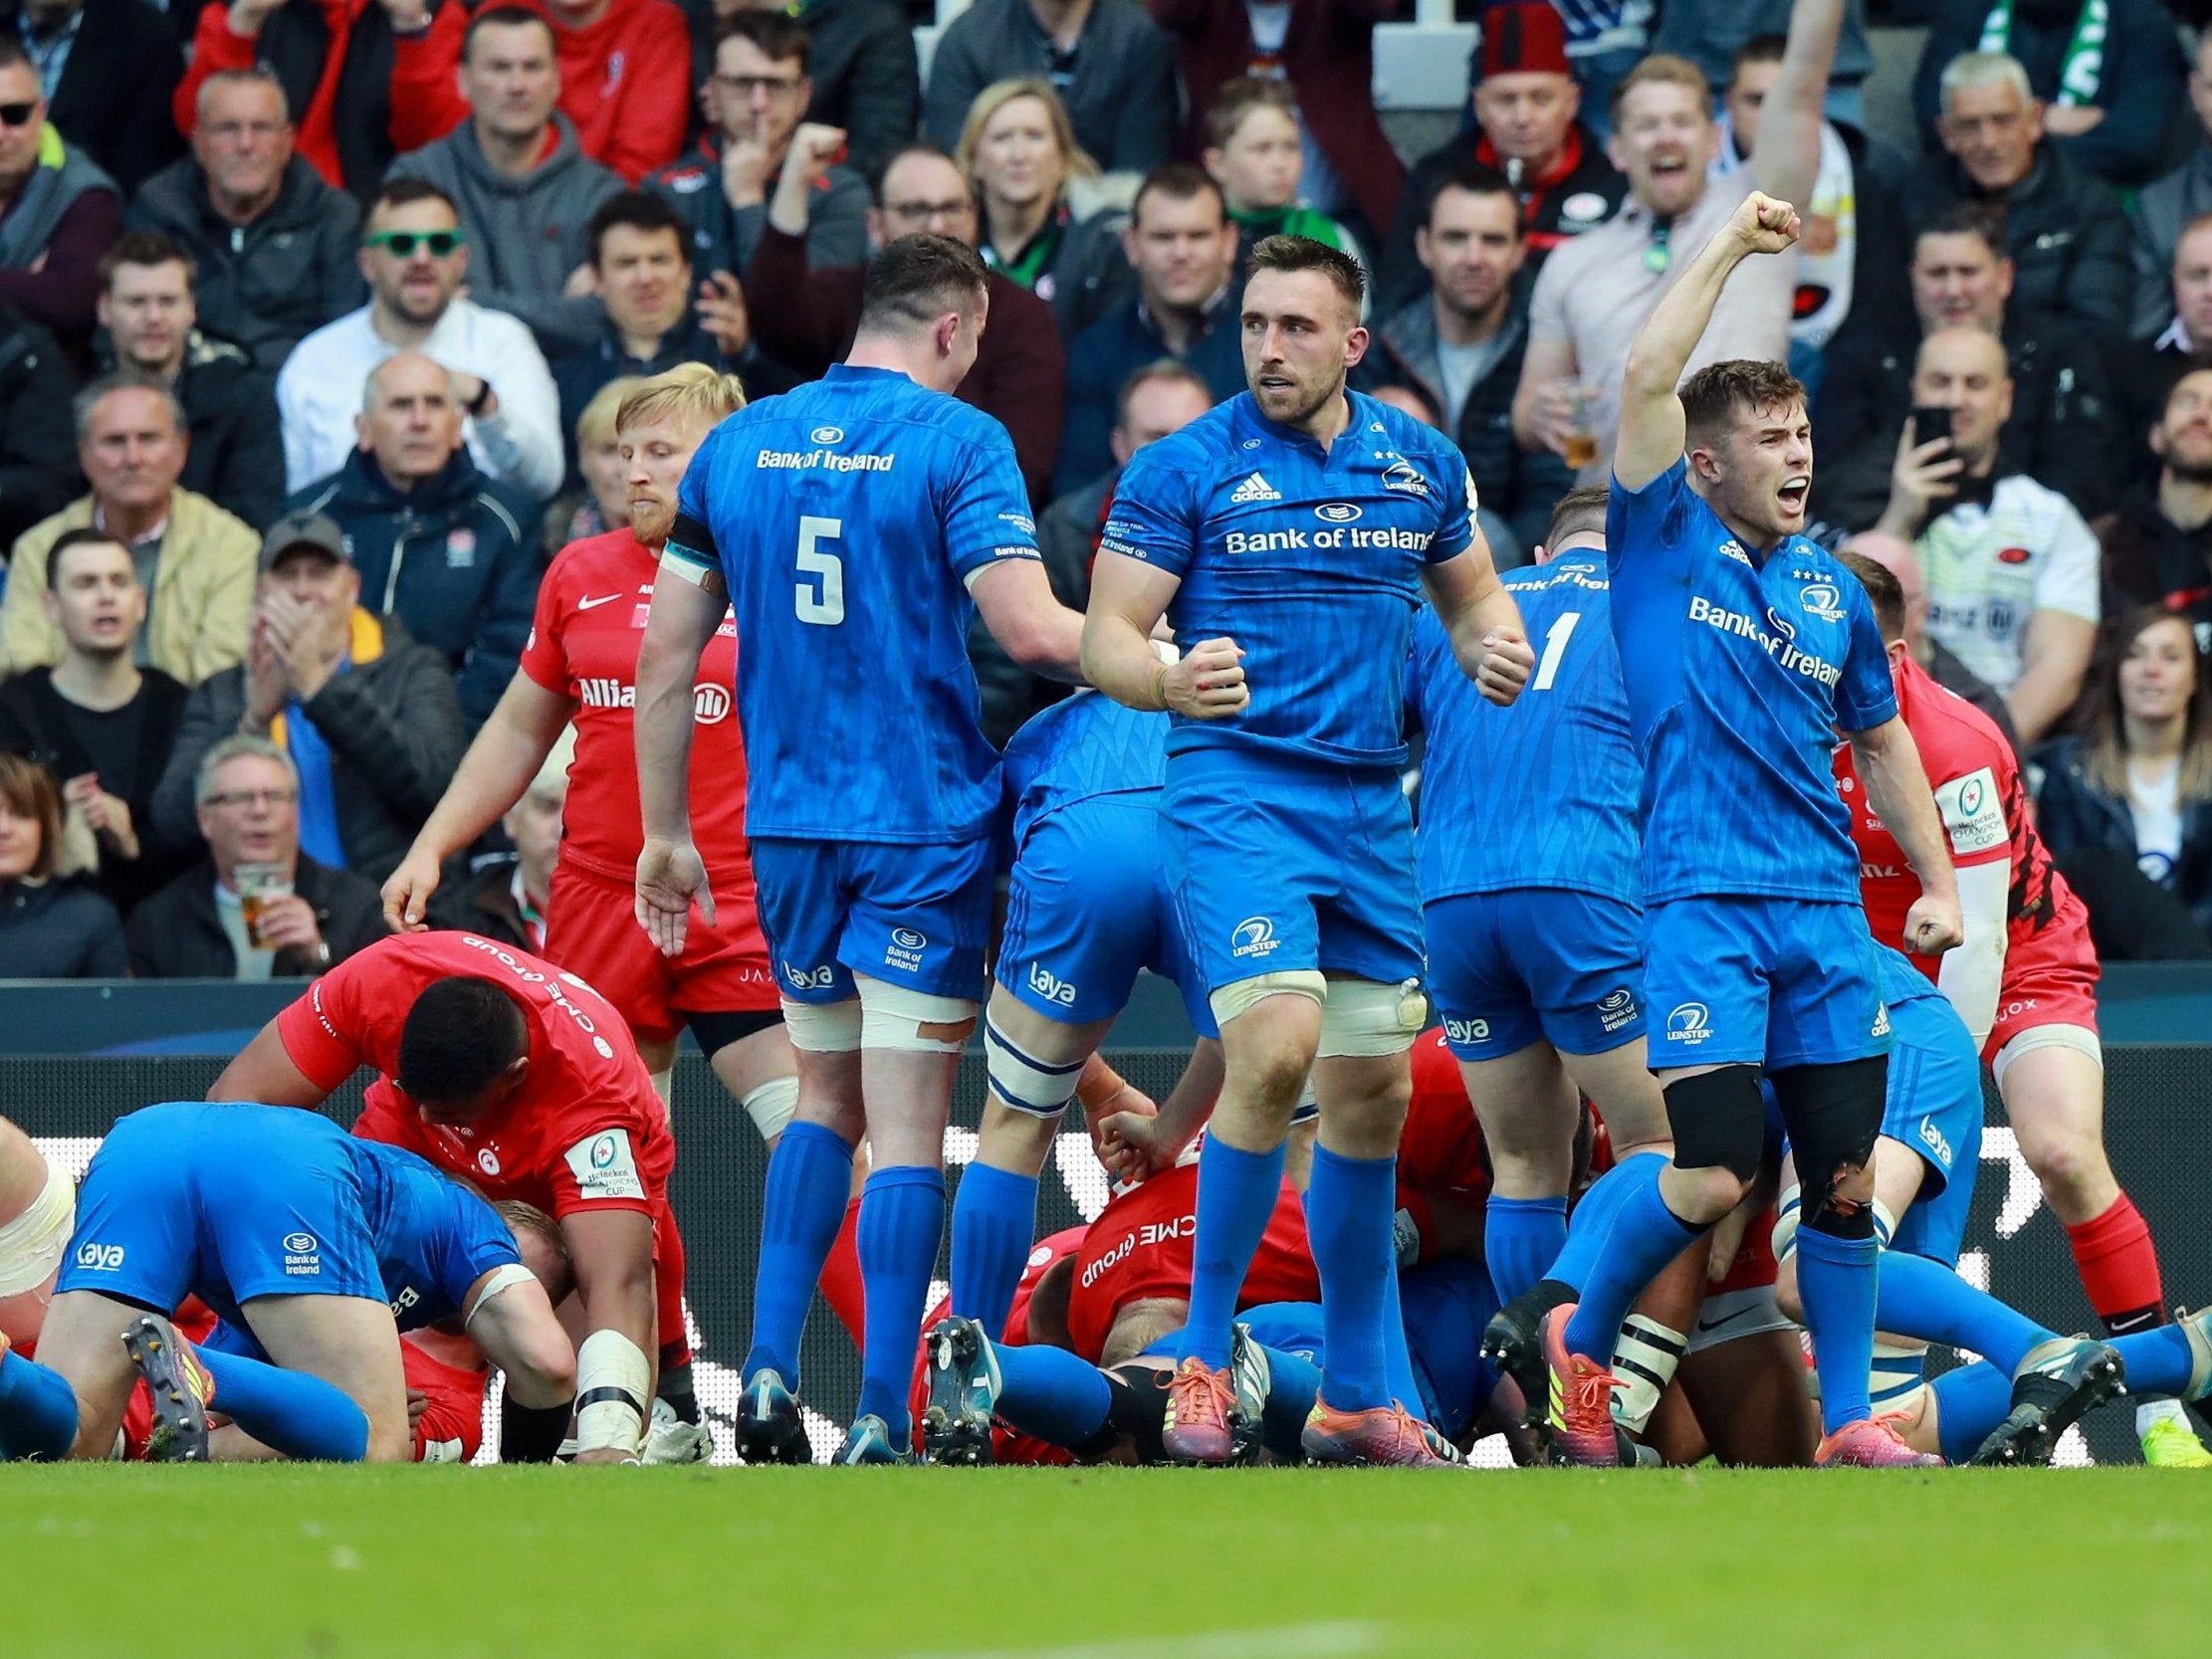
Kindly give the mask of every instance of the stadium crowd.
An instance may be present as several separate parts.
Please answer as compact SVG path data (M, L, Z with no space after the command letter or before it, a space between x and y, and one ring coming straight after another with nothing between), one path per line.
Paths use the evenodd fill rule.
M397 1174L344 1141L298 1136L301 1161L357 1193L402 1328L404 1386L379 1320L338 1332L260 1316L285 1274L383 1305L336 1264L148 1265L119 1298L145 1310L125 1349L86 1303L81 1251L43 1332L0 1254L0 1449L157 1455L465 1456L498 1369L504 1456L703 1458L673 1220L666 1078L688 1029L774 1148L740 1452L805 1457L796 1342L816 1281L869 1355L846 1461L1136 1458L1448 1462L1478 1432L1574 1461L2038 1461L2125 1372L2150 1461L2212 1465L2180 1404L2212 1389L2212 1327L2169 1322L2147 1227L2104 1162L2092 987L2098 960L2212 958L2212 37L2149 0L1505 0L1480 7L1461 129L1429 154L1402 157L1373 99L1374 0L978 0L938 39L925 86L907 19L889 0L24 0L0 26L0 939L13 976L300 979L210 1099L299 1107L367 1065L379 1077L359 1133L479 1184L432 1240ZM1420 533L1487 550L1464 589L1431 588L1409 671L1351 597L1300 614L1354 682L1410 679L1408 724L1427 746L1391 757L1426 826L1480 814L1458 747L1476 696L1549 689L1581 612L1543 610L1563 582L1602 589L1644 492L1742 408L1805 402L1779 534L1885 648L1878 686L1834 691L1824 799L1864 788L1856 825L1874 937L1933 958L1882 979L1898 1032L1881 1142L1835 1150L1831 1123L1864 1055L1768 1056L1790 1153L1668 1147L1678 1089L1646 1068L1640 998L1595 1007L1604 1041L1450 1019L1416 1046L1412 1112L1377 1149L1344 1102L1402 1055L1340 991L1224 1004L1194 928L1233 933L1239 957L1277 948L1181 887L1193 854L1156 840L1157 751L1182 721L1241 714L1220 640L1148 638L1174 588L1146 597L1125 570L1181 511L1198 443L1284 395L1254 364L1255 293L1321 281L1357 308L1358 393ZM917 382L866 415L1005 449L1009 473L932 500L948 548L988 506L1042 557L1004 579L971 563L963 642L919 577L884 649L977 705L951 758L887 725L866 764L949 780L926 836L877 817L866 769L821 772L859 693L823 685L772 726L745 702L744 492L824 463L855 375ZM994 1101L954 1209L951 1299L912 1341L946 1218L942 1101L910 1122L881 1117L872 1091L947 1096L976 993L923 985L878 1005L778 896L930 880L974 894L923 856L997 813L1000 751L1017 854L986 1023ZM2034 1327L1952 1275L1978 1136L1984 1057L2109 1339ZM1119 1004L1007 961L1035 963L1057 893L1087 882L1138 893L1120 988L1141 963L1178 978L1203 1040L1177 1092L1156 1106L1097 1056ZM128 1141L174 1177L158 1194L111 1176L59 1242L212 1181L241 1107L162 1108ZM1091 1228L1033 1240L1036 1176L1077 1100L1122 1186ZM1926 25L1913 129L1876 131L1869 21ZM55 1225L63 1178L0 1122L0 1246ZM1947 830L1963 932L1929 922L1927 848L1883 794L1901 774ZM1381 1299L1340 1216L1389 1213L1391 1335L1369 1354L1341 1320ZM799 529L798 621L846 621L834 519ZM1232 1210L1251 1265L1215 1283L1203 1241L1132 1255L1118 1240ZM1927 1265L1882 1275L1879 1348L1866 1353L1838 1302L1868 1240ZM962 290L971 249L989 325L915 344L885 320ZM1285 1004L1320 1005L1302 1061L1251 1071L1220 1027L1283 1025ZM1572 824L1581 861L1641 808L1634 780ZM733 483L717 443L744 418L789 439ZM1972 1123L1913 1115L1962 1062ZM1287 460L1231 478L1236 506L1278 504ZM1930 1341L1986 1356L1923 1384ZM33 1351L74 1389L65 1434ZM918 965L923 935L893 928L892 965ZM1754 358L1795 380L1706 377ZM1080 840L1053 789L1100 810Z

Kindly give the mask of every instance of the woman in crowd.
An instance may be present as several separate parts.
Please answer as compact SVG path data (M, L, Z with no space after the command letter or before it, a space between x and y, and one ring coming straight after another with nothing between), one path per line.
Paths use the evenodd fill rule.
M63 840L63 812L59 786L47 767L20 756L0 753L0 974L13 978L125 977L127 959L120 920L110 902L84 879L59 874Z
M2212 933L2212 679L2189 620L2159 606L2146 606L2121 619L2110 651L2086 699L2083 730L2045 745L2037 757L2047 770L2040 798L2040 828L2062 864L2100 853L2133 861L2144 876L2188 910L2198 929Z
M955 158L971 182L981 208L981 252L989 267L1052 305L1062 336L1070 338L1134 290L1134 280L1117 233L1120 216L1097 201L1098 165L1077 144L1066 109L1048 82L1040 78L1014 78L987 86L971 106Z

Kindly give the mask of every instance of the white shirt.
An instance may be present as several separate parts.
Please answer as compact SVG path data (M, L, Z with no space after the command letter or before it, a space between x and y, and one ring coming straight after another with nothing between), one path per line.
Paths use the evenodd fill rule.
M1802 215L1802 228L1796 255L1799 292L1822 297L1810 313L1793 319L1790 330L1795 341L1816 350L1825 346L1849 313L1852 299L1857 240L1855 171L1848 147L1833 124L1824 120L1821 125L1820 160L1810 203ZM1718 150L1707 175L1716 182L1749 176L1750 159L1739 155L1731 121L1724 113L1719 123Z
M2129 804L2138 852L2138 864L2144 875L2161 886L2169 884L2182 842L2182 817L2178 783L2178 757L2168 759L2155 774L2147 774L2139 764L2129 761Z
M480 470L546 501L558 492L564 469L557 396L550 369L528 326L513 316L457 297L418 349L450 370L480 378L493 388L499 405L495 414L465 422L467 442ZM298 491L335 472L357 446L355 426L368 373L401 349L376 334L366 306L332 322L303 338L284 363L275 385L286 459L287 491Z
M1929 595L1927 633L2000 694L2009 690L2022 675L2022 641L2035 611L2053 611L2094 623L2100 622L2100 544L2075 508L2062 496L2022 474L1997 481L1987 510L1977 503L1954 508L1930 520L1916 541Z

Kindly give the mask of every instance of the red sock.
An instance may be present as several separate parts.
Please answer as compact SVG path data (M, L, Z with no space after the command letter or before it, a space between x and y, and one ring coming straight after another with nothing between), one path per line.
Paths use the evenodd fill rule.
M657 1221L655 1232L656 1291L660 1367L665 1372L690 1364L693 1357L683 1311L683 1292L687 1268L683 1241L671 1213L664 1213Z
M850 1336L856 1348L865 1347L865 1295L857 1248L857 1230L860 1199L856 1196L849 1201L842 1224L825 1261L818 1285L819 1293Z
M2092 1219L2066 1228L2079 1272L2092 1305L2110 1334L2117 1335L2154 1328L2164 1322L2164 1304L2158 1264L2147 1223L2124 1192L2106 1210Z

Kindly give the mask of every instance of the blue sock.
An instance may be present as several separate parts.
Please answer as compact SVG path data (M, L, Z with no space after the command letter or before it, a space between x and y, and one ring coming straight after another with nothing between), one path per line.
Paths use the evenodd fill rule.
M1286 1458L1302 1460L1302 1431L1318 1396L1321 1383L1321 1368L1312 1359L1302 1354L1269 1348L1270 1386L1262 1412L1261 1441L1270 1450Z
M17 1352L0 1353L0 1462L33 1459L57 1461L68 1457L79 1428L79 1410L74 1390L64 1375Z
M2179 1325L2169 1325L2115 1339L2111 1345L2121 1353L2126 1369L2126 1381L2130 1394L2182 1396L2192 1375L2193 1358L2187 1338Z
M894 1166L873 1171L864 1185L858 1223L857 1247L865 1290L866 1324L862 1383L856 1413L878 1415L888 1427L893 1444L903 1447L911 1438L910 1391L921 1325L945 1227L945 1180L942 1170L923 1166Z
M1071 1352L1050 1347L1005 1345L995 1348L1002 1383L995 1414L1020 1432L1065 1448L1078 1448L1093 1440L1108 1423L1112 1402L1112 1391L1104 1372Z
M1516 1199L1492 1196L1487 1202L1484 1241L1485 1258L1498 1302L1502 1305L1546 1278L1568 1243L1565 1196Z
M1402 1403L1409 1412L1418 1417L1426 1416L1423 1391L1414 1366L1402 1308L1399 1276L1394 1263L1387 1276L1383 1329L1386 1383L1389 1397Z
M1659 1272L1704 1232L1672 1214L1660 1194L1658 1177L1666 1160L1654 1156L1635 1158L1614 1172L1623 1173L1640 1163L1650 1165L1649 1172L1638 1170L1633 1184L1623 1194L1603 1242L1585 1275L1578 1304L1565 1332L1568 1348L1609 1367L1621 1327L1636 1299Z
M1581 1291L1615 1217L1625 1200L1642 1187L1656 1182L1668 1160L1658 1153L1643 1153L1624 1160L1593 1183L1575 1205L1568 1220L1566 1242L1543 1276Z
M994 1343L1002 1337L1013 1298L1034 1237L1037 1177L971 1162L961 1173L953 1209L951 1302L953 1314L976 1320Z
M1309 1239L1321 1287L1324 1343L1323 1400L1339 1411L1359 1411L1391 1404L1387 1319L1395 1288L1392 1225L1396 1188L1396 1157L1353 1159L1316 1145L1306 1202ZM1419 1410L1418 1391L1407 1407Z
M798 1386L800 1341L817 1280L842 1221L850 1184L853 1150L836 1134L820 1126L795 1122L786 1127L771 1158L765 1184L761 1250L756 1275L753 1341L741 1372L746 1378L763 1368L775 1370L789 1387Z
M1806 1327L1813 1340L1816 1367L1821 1387L1825 1433L1872 1415L1870 1395L1880 1245L1876 1238L1844 1239L1803 1226L1798 1233L1797 1260Z
M2003 1421L2010 1409L2011 1381L2007 1373L1987 1362L1953 1368L1935 1378L1929 1386L1936 1397L1939 1450L1948 1464L1968 1463L1988 1435Z
M2003 1303L1963 1281L1954 1271L1928 1258L1894 1250L1881 1255L1878 1271L1877 1329L1967 1349L1984 1356L2010 1375L2030 1348L2056 1335Z
M1285 1162L1281 1143L1265 1153L1241 1150L1210 1136L1200 1153L1193 1282L1189 1310L1179 1357L1197 1357L1217 1369L1228 1365L1233 1316L1246 1272L1277 1201Z
M247 1434L285 1456L299 1461L357 1462L366 1457L369 1425L359 1406L337 1387L318 1377L231 1353L199 1348L194 1350L215 1382L213 1409L232 1418Z

